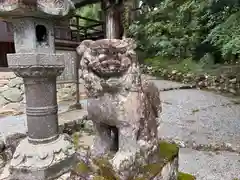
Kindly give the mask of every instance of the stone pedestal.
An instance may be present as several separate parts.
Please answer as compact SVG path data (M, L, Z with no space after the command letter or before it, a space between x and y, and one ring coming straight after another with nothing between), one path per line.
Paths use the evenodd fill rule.
M25 139L21 141L16 150L10 165L10 169L11 175L10 179L19 180L43 180L52 179L56 178L69 171L73 166L76 160L74 147L73 147L69 137L64 134L59 136L56 140L46 143L38 144L34 144L30 143L28 139Z

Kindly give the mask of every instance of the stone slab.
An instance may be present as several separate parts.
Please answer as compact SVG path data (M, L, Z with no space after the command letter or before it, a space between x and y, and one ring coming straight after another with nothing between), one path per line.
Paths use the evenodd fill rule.
M227 152L221 152L217 154L213 152L210 152L198 151L186 148L182 148L184 149L180 149L179 162L179 171L188 173L194 175L197 179L198 180L234 180L234 178L239 179L240 179L240 158L239 154L235 153Z

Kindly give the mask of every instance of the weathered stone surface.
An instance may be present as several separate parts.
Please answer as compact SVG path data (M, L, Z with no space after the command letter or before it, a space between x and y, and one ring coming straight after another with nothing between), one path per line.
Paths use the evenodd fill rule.
M0 137L0 154L2 152L5 146L4 140L3 140L1 136Z
M20 144L17 147L10 165L10 169L19 169L19 165L22 171L13 171L13 175L12 173L10 177L14 178L16 177L20 179L23 178L28 179L32 178L40 180L47 179L51 179L63 174L75 164L75 151L70 139L67 135L61 135L58 139L49 143L41 144L34 145L29 143L27 139L22 140ZM59 171L51 171L56 168ZM30 172L24 172L24 170L28 170Z
M23 79L19 77L17 77L15 78L10 80L8 86L12 88L12 87L16 87L19 88L23 83Z
M178 168L178 149L176 145L167 143L161 140L158 147L158 155L153 163L145 164L144 163L139 166L137 171L133 166L129 171L133 171L131 175L131 179L141 179L145 180L149 179L164 180L177 180ZM96 158L92 158L90 154L87 149L80 145L78 151L78 156L80 161L76 167L71 174L70 180L78 180L82 178L85 180L90 180L100 178L108 180L109 179L113 179L126 180L126 178L120 176L118 172L114 168L111 163L111 156L106 156Z
M5 79L0 79L0 87L2 87L6 85L6 83L7 85L9 81Z
M5 86L0 87L0 91L2 94L2 92L7 90L9 87L7 85L3 85Z
M0 80L5 80L8 79L6 80L16 78L16 75L12 72L0 72Z
M24 84L21 84L20 88L23 93L25 92L25 88Z
M25 86L24 86L22 78L18 77L12 72L0 72L0 94L1 96L3 92L13 87L15 87L21 90L21 94L23 95L23 99L20 101L18 102L22 102L25 103L25 99L24 95L25 91ZM57 84L57 91L58 91L57 95L58 97L58 101L63 101L74 100L76 96L76 87L75 83L68 83L64 84ZM86 95L82 79L80 79L79 89L80 99L86 99ZM68 57L68 51L64 51L56 50L57 54L65 54L65 57ZM73 63L76 59L76 55L72 57L71 61L73 61ZM74 67L69 67L63 71L67 71L71 70L68 68L72 68ZM71 53L76 54L76 52L75 51L71 51ZM7 99L6 103L12 102L8 100ZM72 81L74 79L68 79ZM63 75L66 79L65 75ZM68 72L71 73L72 71ZM1 107L1 102L0 105Z
M25 105L22 103L9 103L5 105L1 108L0 109L0 115L4 116L13 115L13 116L23 114L25 110Z
M27 130L26 128L26 124L25 119L26 121L26 116L24 115L21 115L17 116L8 116L3 118L2 117L0 121L1 121L0 131L1 135L4 139L4 141L9 137L11 137L15 135L16 134L26 134Z
M11 102L20 102L23 98L21 90L17 88L10 88L8 89L2 93L2 95L3 97Z
M5 98L0 95L0 106L3 106L9 102L5 99Z
M2 173L0 175L0 180L8 180L8 179L10 176L9 167L9 163L6 165L5 166L3 169Z
M73 83L68 84L70 83L66 84L57 84L57 93L58 101L64 101L75 100L76 98L76 85L77 84ZM79 91L80 99L85 99L87 98L86 95L85 87L84 87L83 83L81 84L79 84Z
M1 122L0 129L0 135L4 142L4 146L8 148L10 148L14 151L20 140L27 136L26 135L27 128L26 125L26 115L20 115L16 116L8 116L0 119L0 124ZM63 103L59 103L59 130L62 134L62 132L67 132L66 130L70 128L71 128L71 132L78 130L81 125L82 121L86 119L86 114L87 116L86 110L75 110L69 111L68 109L69 105L73 103L73 102L68 102Z
M58 180L69 180L70 176L70 172L64 174L60 177L56 179Z
M21 103L26 104L26 98L25 94L23 94L23 98L21 102Z
M81 59L82 75L89 99L88 102L88 118L92 120L96 131L97 135L91 150L91 156L96 157L100 157L109 154L113 149L115 152L111 162L112 166L122 180L127 179L137 172L142 164L151 164L157 156L158 146L157 130L158 124L157 120L158 114L161 110L158 88L153 84L141 78L140 71L135 52L134 50L135 46L134 42L130 39L119 40L115 39L110 40L106 39L95 41L83 41L77 50ZM173 172L167 171L169 174ZM165 179L171 179L169 177Z
M6 105L2 108L5 109L12 109L18 111L20 111L18 110L25 108L19 103L10 103Z

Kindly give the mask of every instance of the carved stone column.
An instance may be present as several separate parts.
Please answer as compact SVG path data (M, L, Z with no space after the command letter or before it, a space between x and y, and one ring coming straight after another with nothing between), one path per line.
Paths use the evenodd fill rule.
M56 78L61 74L64 69L64 55L55 54L54 29L54 19L67 15L72 7L72 3L66 0L53 1L49 6L50 1L32 0L31 2L25 1L20 3L9 1L0 2L0 14L8 19L13 23L14 41L16 53L7 55L9 68L18 76L23 78L25 87L27 124L28 132L28 137L20 142L17 147L10 165L11 178L15 180L42 180L51 179L59 176L69 170L75 162L75 151L69 136L64 134L60 135L58 131L58 109L56 91Z

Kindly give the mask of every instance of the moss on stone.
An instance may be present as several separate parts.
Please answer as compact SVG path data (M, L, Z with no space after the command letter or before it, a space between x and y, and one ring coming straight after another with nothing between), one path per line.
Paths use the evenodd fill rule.
M178 156L179 149L177 145L176 144L172 144L165 141L161 141L159 144L159 156L162 160L163 158L165 162L169 162L173 160L174 158Z
M93 180L109 180L105 178L106 177L100 176L97 176L93 177Z
M160 141L159 146L159 162L151 164L144 165L141 169L141 172L145 175L150 175L148 176L153 177L155 176L161 172L163 167L169 162L170 162L175 159L174 158L178 156L178 153L179 149L177 145L176 144L172 144L165 141ZM148 179L150 178L145 178Z
M78 173L85 174L90 172L91 171L90 167L83 162L81 162L83 161L79 162L75 168L75 171Z
M154 176L160 173L163 167L163 163L153 163L155 164L150 164L143 166L141 173L142 171L142 173L147 175L148 173L150 176Z
M108 159L109 158L96 158L98 159L93 159L93 163L99 168L98 174L101 175L98 177L102 177L108 180L118 180L120 179L116 176L115 171L114 171L112 166Z
M80 136L79 133L74 133L72 136L74 147L77 151L79 148L79 140Z
M196 179L193 175L185 173L179 172L178 175L178 180L196 180Z
M157 163L149 164L145 165L141 167L139 173L140 177L131 178L128 180L148 180L151 176L151 178L155 176L160 173L161 173L163 167L169 162L173 161L176 156L177 158L178 154L178 146L164 141L159 142L159 160ZM93 164L90 167L83 162L81 162L77 165L76 172L81 173L91 173L95 174L94 176L94 180L120 180L113 168L112 165L109 160L112 159L112 155L108 155L110 156L92 159ZM181 178L177 180L195 180L193 179L182 179L182 177L187 178L189 177L182 173L179 173L179 178ZM75 137L76 139L77 141L77 137Z

